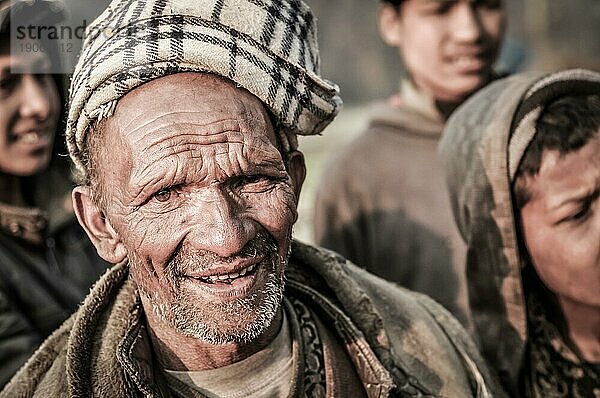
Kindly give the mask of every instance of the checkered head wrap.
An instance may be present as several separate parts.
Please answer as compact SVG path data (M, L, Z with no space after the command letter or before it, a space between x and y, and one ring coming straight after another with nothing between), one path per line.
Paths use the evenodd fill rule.
M207 72L226 77L255 95L270 109L276 119L281 140L286 151L297 147L296 134L307 135L318 134L335 116L341 107L338 86L320 77L316 27L314 18L308 6L299 0L113 0L107 9L88 27L82 51L71 82L69 111L66 134L69 152L79 174L85 178L86 135L92 123L112 115L119 99L136 87L158 77L181 72Z

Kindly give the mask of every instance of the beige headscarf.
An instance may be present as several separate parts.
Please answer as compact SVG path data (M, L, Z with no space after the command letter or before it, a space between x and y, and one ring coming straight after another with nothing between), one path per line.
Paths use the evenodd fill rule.
M81 175L86 174L84 157L86 137L91 123L111 116L119 99L134 88L161 76L182 72L209 72L228 78L258 97L273 113L279 125L280 136L285 151L297 146L296 134L309 135L319 133L335 117L341 106L338 87L320 77L319 58L315 20L308 6L299 0L113 0L109 6L88 28L81 55L72 78L70 93L70 107L67 124L66 137L70 155Z

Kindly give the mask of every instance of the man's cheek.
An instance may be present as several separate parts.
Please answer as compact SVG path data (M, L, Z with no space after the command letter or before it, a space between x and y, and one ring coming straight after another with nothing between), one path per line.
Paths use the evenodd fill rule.
M252 210L258 222L272 234L279 238L283 235L286 235L291 227L295 222L297 218L297 212L293 190L289 189L283 189L275 190L269 193L256 198L252 206Z
M142 216L138 216L131 219L129 235L126 241L126 246L137 253L143 261L150 261L156 264L163 264L168 260L178 244L183 238L185 231L177 220L168 220L161 217L154 217L151 219Z

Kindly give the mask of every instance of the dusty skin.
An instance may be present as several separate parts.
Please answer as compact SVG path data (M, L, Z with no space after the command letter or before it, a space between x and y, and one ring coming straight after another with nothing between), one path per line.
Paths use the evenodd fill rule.
M585 358L592 363L600 362L600 349L597 336L600 326L597 321L600 304L600 250L598 243L600 239L600 160L597 155L600 150L600 139L596 137L579 150L563 156L557 151L549 151L544 153L539 175L529 178L528 185L533 197L522 209L521 213L527 248L532 258L535 269L542 280L556 295L569 327L570 336Z

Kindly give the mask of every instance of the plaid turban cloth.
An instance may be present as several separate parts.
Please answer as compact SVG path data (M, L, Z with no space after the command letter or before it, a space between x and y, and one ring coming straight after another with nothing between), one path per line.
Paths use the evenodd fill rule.
M319 58L315 20L308 6L299 0L113 0L107 9L88 27L82 51L71 82L69 111L66 132L69 153L81 178L86 178L86 135L92 122L111 116L119 99L133 89L153 79L170 74L185 72L206 72L226 77L255 95L271 110L279 126L279 133L285 151L297 147L296 134L307 135L318 134L337 114L342 104L337 86L319 76Z

